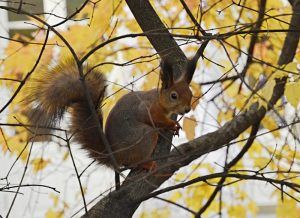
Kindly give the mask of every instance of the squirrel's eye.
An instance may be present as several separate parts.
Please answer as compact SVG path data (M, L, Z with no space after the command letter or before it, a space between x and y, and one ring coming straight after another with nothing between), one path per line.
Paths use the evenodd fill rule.
M173 100L177 100L178 96L179 95L175 92L172 92L171 95L171 99Z

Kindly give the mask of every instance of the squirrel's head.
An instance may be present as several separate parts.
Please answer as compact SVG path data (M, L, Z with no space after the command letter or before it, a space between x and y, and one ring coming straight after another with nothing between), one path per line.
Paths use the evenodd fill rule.
M189 112L191 109L191 105L192 93L189 87L190 80L188 72L184 72L182 76L178 79L174 81L172 65L167 62L161 62L161 73L162 87L161 87L159 100L164 109L169 113L180 114L182 115Z

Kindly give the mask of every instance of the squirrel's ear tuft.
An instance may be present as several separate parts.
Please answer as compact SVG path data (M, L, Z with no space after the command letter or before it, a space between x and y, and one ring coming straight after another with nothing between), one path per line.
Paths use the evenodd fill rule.
M167 60L163 61L162 59L160 66L161 64L161 70L160 75L162 82L162 89L166 89L170 87L174 84L173 72L173 68L169 61L165 61Z
M204 51L209 42L209 40L205 40L207 41L203 41L203 42L192 59L188 60L186 67L186 72L185 76L184 80L185 79L187 83L190 83L192 79L193 75L197 65L198 59L203 56ZM211 35L210 33L207 35Z

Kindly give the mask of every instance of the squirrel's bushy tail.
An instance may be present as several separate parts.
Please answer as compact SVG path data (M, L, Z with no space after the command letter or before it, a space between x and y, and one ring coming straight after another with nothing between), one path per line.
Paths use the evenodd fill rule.
M93 120L91 117L91 112L86 99L84 89L79 75L77 66L74 61L69 60L61 63L51 69L40 73L37 78L32 80L28 88L28 94L25 100L28 109L25 111L30 123L43 131L36 131L38 134L51 132L49 130L45 131L37 127L55 127L56 123L58 123L68 108L70 108L71 118L71 130L74 134L74 138L85 147L92 151L93 150L100 151L98 135L96 127L99 120L102 126L102 117L101 110L97 108L101 106L101 104L105 90L105 77L96 69L90 70L86 67L84 67L85 79L85 83L87 87L98 114L98 121Z

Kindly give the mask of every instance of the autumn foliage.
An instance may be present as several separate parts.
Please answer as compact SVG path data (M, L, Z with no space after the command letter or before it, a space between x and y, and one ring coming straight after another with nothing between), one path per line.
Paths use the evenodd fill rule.
M270 190L270 196L277 205L277 217L299 217L300 212L299 147L299 118L300 82L299 77L300 51L298 46L293 62L283 64L278 62L288 33L293 12L291 4L287 1L270 0L246 1L219 0L201 1L196 0L180 1L166 0L162 1L150 1L158 15L187 57L192 57L204 41L210 41L198 63L191 86L193 97L192 112L182 117L178 117L183 128L178 139L173 140L174 147L216 130L239 115L247 111L256 103L261 107L268 109L277 80L286 80L284 94L261 120L257 134L250 136L255 138L248 150L232 167L226 168L228 163L242 150L250 135L251 127L243 132L235 139L218 151L200 157L187 166L178 171L165 183L164 187L178 184L204 176L219 173L259 176L274 179L255 182L256 185L265 184ZM67 163L72 163L68 147L69 139L66 134L67 118L51 138L51 144L39 142L32 144L30 140L36 137L28 119L22 103L29 89L31 79L40 77L42 71L75 53L79 59L86 58L85 64L98 68L106 75L108 84L106 97L102 108L105 118L112 107L121 96L133 90L148 90L159 86L160 58L132 15L125 1L113 0L104 0L95 2L89 2L73 17L59 26L65 27L54 31L48 25L43 15L30 16L30 22L39 28L30 37L18 34L12 37L4 51L5 55L1 62L0 87L8 91L8 97L1 97L0 149L2 153L19 162L27 169L25 177L42 175L50 169L62 167ZM138 212L139 217L174 217L174 210L184 210L183 214L189 217L201 213L205 218L220 214L232 217L255 217L259 212L259 205L249 190L250 178L229 177L225 179L213 200L206 209L200 210L207 204L223 176L219 176L188 185L183 189L176 189L161 196L165 201L159 201L159 207L154 208L146 201L144 210ZM48 208L44 209L46 217L69 217L79 210L83 213L82 195L95 197L87 179L82 184L82 189L75 190L79 204L74 205L60 194L50 192ZM1 175L0 191L6 190L1 183L6 181L9 187L9 180L16 175L5 172ZM57 153L53 155L45 155L48 146L55 146ZM202 29L195 24L188 12L192 14ZM296 184L287 188L281 181ZM184 209L176 207L171 202L182 205ZM80 165L82 170L89 164ZM94 174L88 169L86 174ZM208 34L203 36L201 29ZM74 172L72 167L66 171ZM8 7L0 10L10 10ZM47 184L52 187L56 184Z

